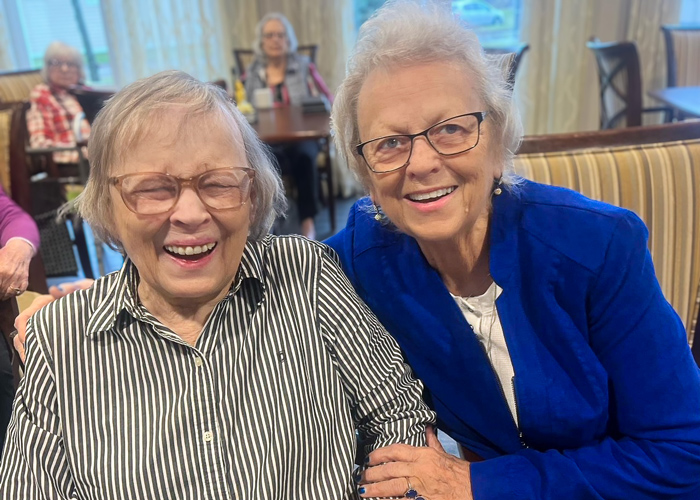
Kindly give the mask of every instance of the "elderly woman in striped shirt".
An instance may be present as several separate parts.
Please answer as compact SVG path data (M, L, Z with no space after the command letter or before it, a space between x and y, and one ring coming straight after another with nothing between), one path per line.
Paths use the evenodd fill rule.
M123 269L47 306L28 322L26 374L16 399L0 472L1 498L156 498L183 499L264 498L343 499L357 496L352 476L357 430L369 449L393 443L425 444L425 427L434 417L421 400L422 385L412 377L396 344L358 298L328 248L299 236L275 237L266 234L285 204L280 179L256 134L222 91L179 72L167 72L129 85L111 100L93 125L91 179L76 204L80 213L103 239L122 249L127 257Z

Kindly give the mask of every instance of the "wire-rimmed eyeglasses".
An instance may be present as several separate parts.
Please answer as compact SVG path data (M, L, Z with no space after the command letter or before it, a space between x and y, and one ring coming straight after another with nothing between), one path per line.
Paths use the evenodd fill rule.
M423 131L415 134L392 135L376 138L362 143L356 146L356 153L363 158L368 166L374 173L385 173L404 168L409 164L413 148L414 138L424 136L433 149L441 155L446 156L461 154L474 148L478 145L480 134L480 125L488 113L484 111L464 114L446 119L435 124Z
M128 209L139 215L156 215L168 212L175 206L184 188L191 187L209 209L221 210L238 208L248 201L255 176L255 170L244 167L214 169L189 178L181 178L165 173L149 172L126 174L109 178L109 183L116 187Z

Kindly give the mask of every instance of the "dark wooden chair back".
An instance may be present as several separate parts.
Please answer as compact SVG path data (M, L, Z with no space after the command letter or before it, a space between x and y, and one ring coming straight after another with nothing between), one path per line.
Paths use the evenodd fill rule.
M116 92L115 90L103 89L96 89L88 87L77 87L70 90L70 93L74 95L80 104L87 120L91 124L92 124L97 114L102 108L107 100L111 98Z
M586 46L593 51L597 62L600 87L600 128L604 130L615 128L641 126L643 113L658 112L664 112L666 122L671 121L672 109L665 107L642 108L643 96L640 64L637 48L634 42L617 42L603 43L592 37Z
M237 77L243 81L245 80L245 73L248 67L251 65L255 58L255 52L251 49L233 49L234 58L236 63L236 67ZM318 48L318 44L309 44L307 45L299 45L297 48L297 53L304 56L308 57L312 63L316 64L316 57Z
M678 26L666 25L661 27L665 40L667 60L667 87L686 86L700 86L700 25L682 25Z
M507 82L512 90L514 87L517 71L524 55L529 49L529 44L525 43L521 43L521 44L511 47L500 49L485 49L486 53L493 56L502 56L502 63Z

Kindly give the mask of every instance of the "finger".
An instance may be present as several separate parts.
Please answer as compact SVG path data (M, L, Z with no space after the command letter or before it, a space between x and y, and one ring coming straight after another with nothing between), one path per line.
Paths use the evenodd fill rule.
M55 298L57 299L62 297L77 290L86 289L90 287L95 282L91 279L84 279L73 282L68 282L60 284L57 286L53 286L49 289L49 293Z
M432 448L442 453L445 453L445 451L439 440L435 428L431 424L426 427L426 440L428 447Z
M14 325L18 332L17 338L21 341L22 345L25 341L26 329L27 322L32 315L46 305L56 300L50 295L40 295L34 299L34 301L24 310L18 315L14 322Z
M23 364L25 361L25 353L24 342L19 340L19 333L18 335L14 337L13 342L14 347L18 353L19 357Z
M362 475L362 478L360 484L376 483L397 478L401 478L412 475L412 464L404 462L391 462L367 468Z
M416 458L416 452L422 448L419 448L404 444L393 444L389 446L375 450L368 455L367 465L376 465L389 462L413 462Z
M375 497L396 497L403 498L408 489L408 483L407 478L403 477L380 482L358 486L358 492L362 498Z

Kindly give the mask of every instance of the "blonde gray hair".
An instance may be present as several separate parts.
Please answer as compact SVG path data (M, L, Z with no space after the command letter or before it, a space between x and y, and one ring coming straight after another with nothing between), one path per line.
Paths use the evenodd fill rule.
M421 63L440 62L456 63L468 71L476 90L484 103L494 130L492 146L498 149L504 163L503 184L510 185L518 182L513 173L513 156L519 145L522 134L522 125L501 65L497 59L485 55L476 34L461 23L441 1L390 0L382 7L360 28L357 42L348 62L346 76L337 91L332 112L332 126L336 145L339 152L347 161L349 166L365 187L369 187L369 170L360 156L356 154L355 146L360 143L357 115L358 96L367 77L375 68L403 67Z
M288 53L293 53L297 51L298 45L298 41L293 27L289 20L281 13L273 12L265 15L257 24L255 30L255 40L253 44L253 50L258 58L265 59L265 55L262 48L263 36L263 30L266 23L272 20L276 20L282 23L285 29L288 45Z
M92 127L89 147L90 163L90 176L85 188L74 204L80 216L86 220L99 238L117 248L122 249L121 243L116 235L109 180L114 167L124 161L131 147L145 136L155 125L161 113L174 105L186 107L188 119L200 116L211 116L219 118L224 126L240 131L245 152L247 166L256 172L252 195L252 213L249 240L256 240L268 233L275 219L285 213L286 203L281 180L269 151L223 89L215 85L201 82L181 71L166 71L130 84L111 98L99 113Z
M40 71L42 76L47 83L49 82L48 74L49 62L53 59L57 59L73 63L77 65L79 70L79 82L84 82L85 78L84 65L83 57L80 51L77 49L60 41L53 41L47 48L44 54L44 64Z

